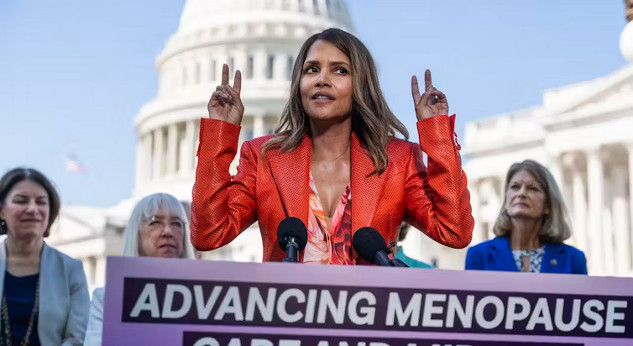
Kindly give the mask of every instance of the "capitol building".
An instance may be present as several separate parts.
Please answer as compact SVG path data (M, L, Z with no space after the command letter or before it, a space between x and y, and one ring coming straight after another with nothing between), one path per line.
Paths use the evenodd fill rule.
M159 83L156 96L143 105L135 119L137 137L135 186L129 198L110 208L103 209L84 206L64 206L48 242L64 253L82 260L90 289L104 285L106 257L121 254L123 230L133 207L140 198L155 192L169 192L188 205L194 180L200 118L207 115L206 105L211 93L220 82L222 63L228 63L231 73L240 68L243 78L242 98L245 108L239 142L272 133L288 96L291 67L301 44L313 33L332 27L355 32L344 0L187 0L177 30L167 41L156 61ZM492 226L501 206L505 174L511 163L530 158L542 162L552 170L563 189L573 223L574 235L569 242L587 253L590 275L633 276L633 184L633 24L632 8L619 43L629 63L621 69L601 78L546 91L541 105L467 124L462 149L475 221L473 245L492 237ZM465 251L449 249L433 242L420 232L410 232L403 248L409 256L433 263L444 269L463 269ZM255 223L228 246L200 255L204 258L220 260L260 261L262 254L260 234ZM236 158L231 169L235 172Z
M472 245L494 237L492 228L503 203L505 176L511 164L526 159L534 159L548 167L557 181L567 206L574 234L568 242L586 253L589 273L595 275L633 276L633 35L633 1L625 0L628 23L620 36L620 49L627 61L626 66L604 77L545 91L541 105L466 124L462 155L466 157L464 168L467 175L473 213L476 222Z

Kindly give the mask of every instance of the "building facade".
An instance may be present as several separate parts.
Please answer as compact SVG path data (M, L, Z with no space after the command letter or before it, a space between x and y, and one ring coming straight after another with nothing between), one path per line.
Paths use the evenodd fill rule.
M513 112L466 124L463 146L466 162L464 168L467 174L473 213L476 222L472 245L493 238L492 229L496 218L502 207L506 173L511 164L526 159L533 159L547 166L555 177L564 196L573 228L573 236L568 242L586 253L590 275L633 276L633 200L633 63L633 1L627 0L627 24L620 37L620 48L629 63L619 70L601 78L546 91L541 106ZM463 264L464 252L455 255L454 262Z

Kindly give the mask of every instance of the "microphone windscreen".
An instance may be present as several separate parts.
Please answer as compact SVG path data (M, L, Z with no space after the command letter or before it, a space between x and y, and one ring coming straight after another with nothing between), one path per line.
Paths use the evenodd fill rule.
M287 237L294 237L298 244L298 250L301 251L304 249L307 243L307 229L303 222L299 219L294 217L288 217L282 220L278 226L277 231L278 245L285 251L287 244Z
M375 263L375 257L377 252L381 250L388 252L388 248L384 239L377 230L371 227L363 227L354 233L352 241L354 249L362 258L371 263Z

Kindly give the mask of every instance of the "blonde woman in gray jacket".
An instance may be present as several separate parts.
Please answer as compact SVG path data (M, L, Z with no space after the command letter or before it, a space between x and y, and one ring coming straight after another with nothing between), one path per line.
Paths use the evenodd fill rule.
M8 235L0 247L0 293L1 297L0 332L0 345L81 345L84 340L90 302L83 267L80 261L73 259L46 245L43 238L48 236L52 224L58 215L60 207L60 199L53 185L44 175L34 169L16 168L6 173L0 180L0 232Z
M124 234L122 255L136 257L186 258L195 259L195 253L190 241L187 213L181 203L174 196L164 193L158 193L147 196L139 201L132 212ZM102 345L103 312L105 287L94 289L91 308L84 346L90 346Z

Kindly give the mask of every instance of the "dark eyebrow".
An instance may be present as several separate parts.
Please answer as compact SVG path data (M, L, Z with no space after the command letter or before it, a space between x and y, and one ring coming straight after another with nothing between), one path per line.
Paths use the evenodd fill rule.
M341 65L345 65L349 66L351 65L346 62L342 61L333 61L335 62L331 62L330 65L331 66Z
M349 67L350 65L349 63L342 61L334 61L329 63L330 66L345 65ZM310 61L306 61L305 60L304 65L320 65L319 61L311 60Z
M15 197L24 198L29 198L29 196L27 195L21 194L19 193L14 195L14 199ZM48 196L46 195L42 195L34 197L37 199L44 198L48 199Z

